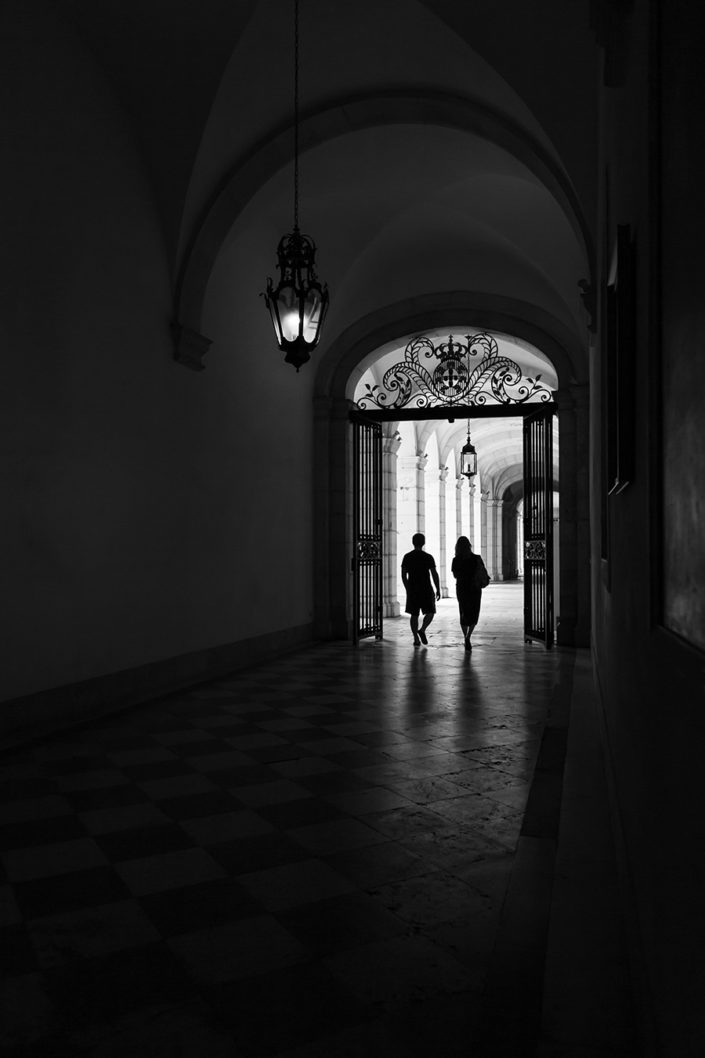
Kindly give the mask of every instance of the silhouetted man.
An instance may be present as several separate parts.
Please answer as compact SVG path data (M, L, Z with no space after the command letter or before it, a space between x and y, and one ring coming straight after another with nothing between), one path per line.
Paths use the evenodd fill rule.
M435 601L440 599L440 583L434 558L423 550L425 543L425 536L421 533L417 533L411 538L414 550L404 555L401 567L402 580L407 594L405 612L410 614L410 625L414 640L414 645L427 644L426 630L432 621L436 611ZM420 611L424 614L421 629L417 625ZM433 586L435 584L435 597Z

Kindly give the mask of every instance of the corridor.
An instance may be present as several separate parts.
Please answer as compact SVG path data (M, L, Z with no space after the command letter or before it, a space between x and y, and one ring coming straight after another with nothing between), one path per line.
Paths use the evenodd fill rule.
M454 600L443 600L426 648L413 648L405 617L387 621L382 642L325 643L1 757L2 945L7 967L2 1044L6 1055L175 1056L367 1056L570 1055L568 1040L538 1050L545 957L549 950L548 991L565 1019L563 927L550 914L568 713L582 658L523 643L520 584L494 584L487 590L473 653L462 651ZM583 1049L607 1017L599 1002L590 1028L580 1027L580 1054L628 1054L615 979L599 968L610 1020L602 1046ZM592 868L593 907L607 899ZM580 908L568 899L572 946Z

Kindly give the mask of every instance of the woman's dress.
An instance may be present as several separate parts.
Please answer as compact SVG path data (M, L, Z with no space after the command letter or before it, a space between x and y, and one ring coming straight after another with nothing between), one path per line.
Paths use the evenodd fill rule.
M480 567L481 557L473 553L467 556L454 557L452 561L451 570L456 579L456 593L458 601L460 614L460 621L462 625L473 626L477 624L479 617L481 603L482 589L475 586L475 576Z

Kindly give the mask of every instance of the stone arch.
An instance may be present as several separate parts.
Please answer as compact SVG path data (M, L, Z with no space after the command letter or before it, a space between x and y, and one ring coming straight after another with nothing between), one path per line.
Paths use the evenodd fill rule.
M341 494L350 495L353 486L346 442L349 432L350 395L359 376L359 366L376 348L414 332L445 325L449 319L467 318L482 329L498 331L529 341L548 356L556 369L560 387L556 395L561 432L560 477L572 483L562 498L562 521L567 531L561 534L561 586L559 642L565 645L588 645L590 618L590 584L586 575L589 540L587 382L588 370L586 350L561 322L532 305L505 298L459 291L422 296L396 303L363 317L336 338L319 362L315 384L316 428L316 476L314 490L315 553L329 556L324 577L317 578L315 593L315 625L320 636L346 639L348 631L351 535L345 504L336 500L332 509L331 498Z
M346 98L304 115L298 124L302 151L313 149L331 139L369 127L399 124L413 124L453 128L479 136L505 149L531 171L550 192L564 213L583 251L591 274L593 258L592 239L576 193L562 166L539 140L513 119L478 100L464 99L448 93L396 91ZM188 243L181 262L176 286L175 321L185 331L198 334L202 331L202 313L207 284L219 253L236 218L266 181L291 161L293 137L291 123L275 130L269 138L259 144L230 171L204 212L202 221Z
M443 325L450 319L466 318L480 329L505 333L528 341L547 355L556 369L560 387L577 381L586 382L588 377L587 351L569 328L545 311L530 303L493 294L461 290L426 294L394 303L361 318L335 338L319 361L316 376L316 396L345 399L349 397L360 373L356 374L363 359L386 343L416 332L420 333L429 328Z

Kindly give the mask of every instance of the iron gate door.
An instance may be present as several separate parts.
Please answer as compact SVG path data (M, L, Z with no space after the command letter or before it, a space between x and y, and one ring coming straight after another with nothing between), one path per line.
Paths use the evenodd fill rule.
M382 424L353 415L353 541L353 643L358 643L361 638L369 637L382 638L383 611L382 466Z
M525 640L540 640L549 649L554 641L553 595L553 424L551 411L542 409L525 417L523 427L524 489L524 624Z

